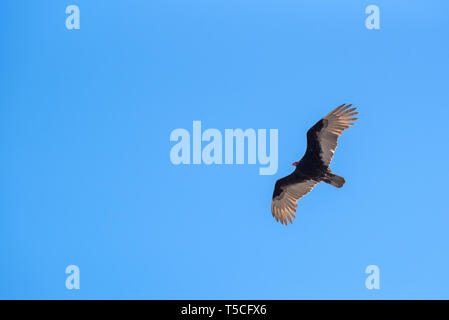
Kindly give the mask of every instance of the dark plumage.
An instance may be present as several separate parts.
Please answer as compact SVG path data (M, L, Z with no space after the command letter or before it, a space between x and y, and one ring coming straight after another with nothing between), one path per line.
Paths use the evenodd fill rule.
M307 148L305 153L300 161L293 163L296 168L292 174L278 180L275 185L272 200L271 211L276 220L287 225L289 220L292 224L292 215L294 219L298 200L312 190L317 183L322 182L328 183L340 189L346 183L344 178L334 174L330 169L329 166L337 146L337 141L342 132L347 128L352 125L357 118L352 118L359 112L354 112L357 108L349 108L353 105L347 105L343 104L335 109L319 121L311 128L307 131Z

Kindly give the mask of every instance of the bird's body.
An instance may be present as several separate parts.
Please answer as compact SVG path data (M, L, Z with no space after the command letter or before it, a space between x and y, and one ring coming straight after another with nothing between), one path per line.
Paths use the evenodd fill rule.
M342 187L345 182L344 178L334 174L330 169L329 166L336 148L338 138L345 129L352 125L357 118L351 118L358 113L353 111L357 108L348 109L351 105L341 105L319 121L311 128L307 131L307 148L305 153L301 160L292 164L297 167L292 174L278 180L275 185L272 200L271 211L276 220L286 224L292 223L291 215L294 219L297 205L296 201L312 190L317 183L322 182L328 183L338 188Z

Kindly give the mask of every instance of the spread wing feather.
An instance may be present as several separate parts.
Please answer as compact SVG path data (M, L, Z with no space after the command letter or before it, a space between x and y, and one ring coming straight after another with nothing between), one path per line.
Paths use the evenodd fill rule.
M317 132L317 138L319 142L320 148L320 157L322 161L325 166L329 166L332 159L337 146L337 140L345 129L355 124L352 122L358 119L353 117L359 113L355 112L356 108L349 108L352 106L351 104L347 105L343 104L332 111L322 119L323 123L321 130Z
M292 174L277 181L275 187L272 200L271 209L273 217L274 217L283 224L287 225L288 221L292 223L292 216L294 219L298 200L311 191L317 182L313 180L304 178L300 179Z

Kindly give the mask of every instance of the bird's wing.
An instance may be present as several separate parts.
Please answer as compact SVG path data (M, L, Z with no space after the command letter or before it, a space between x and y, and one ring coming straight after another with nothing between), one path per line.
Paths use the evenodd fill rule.
M276 181L271 207L272 214L277 220L286 225L287 225L289 220L292 224L292 215L294 219L298 200L311 191L317 182L313 180L305 178L301 178L292 174Z
M307 148L306 155L309 159L316 160L320 159L324 166L329 166L337 146L337 140L344 130L350 126L354 125L353 121L358 120L353 117L359 113L355 112L356 108L351 108L351 104L347 105L343 104L332 111L313 126L307 133Z

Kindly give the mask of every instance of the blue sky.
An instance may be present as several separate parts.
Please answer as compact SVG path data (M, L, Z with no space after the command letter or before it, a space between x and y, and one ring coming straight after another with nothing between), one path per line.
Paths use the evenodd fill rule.
M449 299L449 246L447 198L448 120L449 26L447 1L350 1L242 0L68 1L3 1L0 7L1 60L0 131L0 298L81 299ZM290 164L302 156L306 146L305 133L319 119L341 103L352 103L359 106L360 120L343 134L331 168L348 181L341 190L322 183L299 202L296 222L287 228L275 222L269 211L274 182L292 171ZM279 130L279 169L276 175L260 176L257 165L173 165L170 161L170 131L180 127L191 131L193 120L201 120L204 128L273 128ZM80 6L81 30L65 29L66 7L71 4ZM81 290L65 289L65 267L72 264L79 266ZM365 8L372 3L380 7L380 30L367 30ZM365 268L373 264L380 267L380 290L367 290Z

